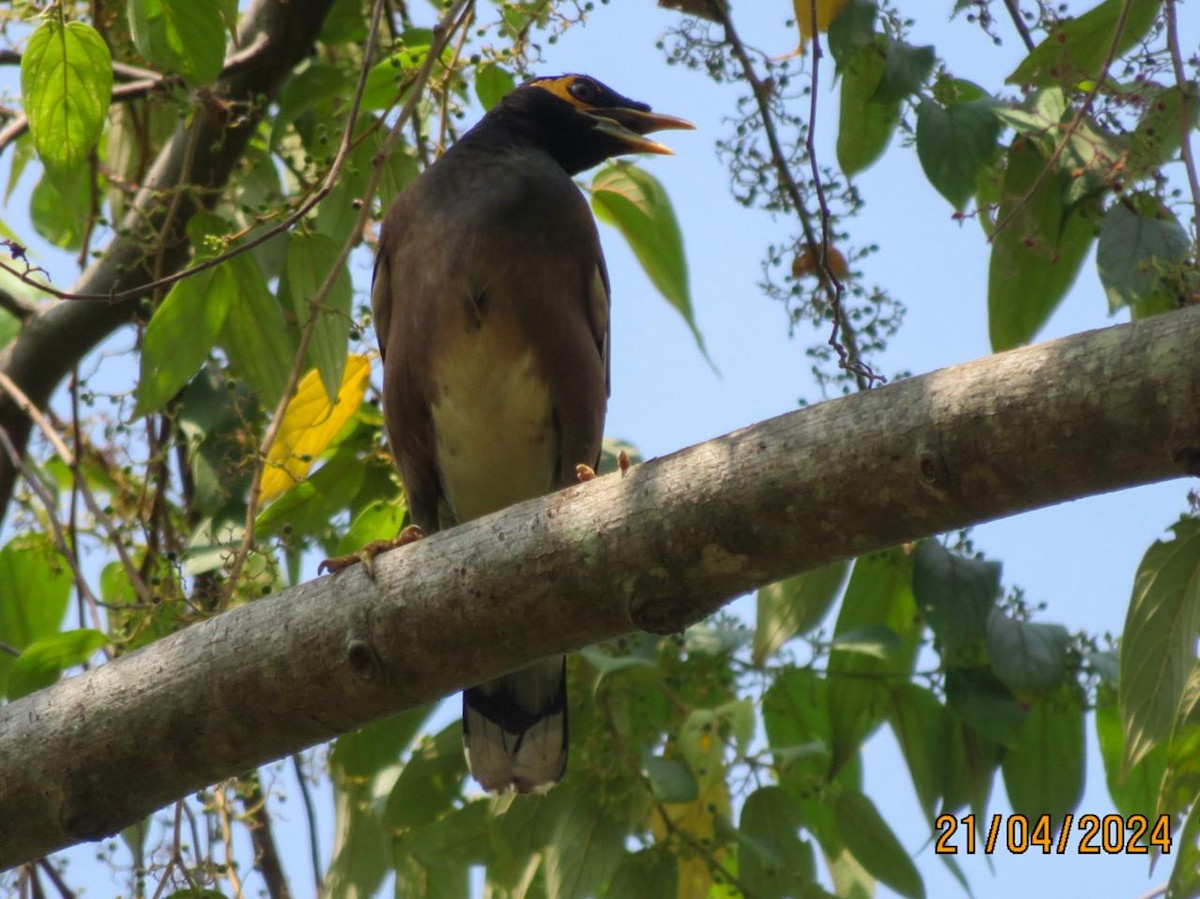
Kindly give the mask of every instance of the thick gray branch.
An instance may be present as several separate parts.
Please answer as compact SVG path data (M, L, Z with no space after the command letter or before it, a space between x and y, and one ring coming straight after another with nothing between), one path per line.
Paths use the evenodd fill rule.
M788 414L611 476L481 519L379 558L377 586L358 569L325 577L213 618L116 661L0 708L0 868L79 841L99 838L204 785L530 662L641 628L662 632L679 629L745 591L808 568L949 529L1096 493L1196 473L1200 446L1200 307L1178 313L1021 349Z
M181 124L156 160L115 238L99 259L85 271L72 291L78 294L105 294L132 289L179 270L189 258L184 228L195 211L212 203L234 170L265 111L264 99L273 99L285 75L311 50L333 0L255 0L244 16L239 31L239 46L254 48L248 57L236 50L231 58L236 61L214 85L199 94L192 116ZM132 320L140 302L137 297L119 302L59 301L26 320L18 338L0 354L0 366L39 407L44 408L55 388L75 365L113 331ZM30 431L29 419L8 399L0 397L0 424L18 449L23 451ZM0 454L0 520L7 509L18 474L9 457Z

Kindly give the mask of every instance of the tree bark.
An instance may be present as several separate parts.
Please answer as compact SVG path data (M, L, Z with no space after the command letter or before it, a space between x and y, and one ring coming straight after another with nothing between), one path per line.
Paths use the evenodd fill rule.
M190 118L182 122L158 156L115 237L102 256L83 273L71 292L78 294L107 294L134 289L182 269L190 256L184 228L194 212L213 203L233 171L287 73L312 49L334 0L255 0L243 17L237 46L250 52L235 66L229 66L216 83L196 95L197 103ZM144 296L137 296L120 301L57 301L42 308L25 322L17 338L0 355L0 366L37 406L44 409L55 389L80 360L120 326L132 321ZM22 453L30 432L30 419L6 396L0 394L0 425ZM0 520L6 512L19 474L8 456L0 453Z
M377 559L375 584L359 568L324 577L212 618L115 661L0 708L0 867L13 865L78 841L100 838L207 784L523 665L640 628L662 633L678 630L748 590L813 567L954 528L1101 492L1198 472L1200 449L1200 307L1020 349L781 416L662 458L463 525Z

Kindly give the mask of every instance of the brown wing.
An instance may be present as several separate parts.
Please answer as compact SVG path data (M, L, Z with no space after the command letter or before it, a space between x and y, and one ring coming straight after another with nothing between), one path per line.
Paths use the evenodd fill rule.
M480 160L449 153L397 199L383 224L372 298L384 367L384 412L392 448L408 493L413 520L429 532L448 519L437 464L437 439L430 411L439 389L433 378L434 360L464 331L502 323L530 346L549 391L558 441L556 488L574 483L577 463L595 464L599 456L608 390L608 282L595 225L585 200L569 177L543 155L518 153Z

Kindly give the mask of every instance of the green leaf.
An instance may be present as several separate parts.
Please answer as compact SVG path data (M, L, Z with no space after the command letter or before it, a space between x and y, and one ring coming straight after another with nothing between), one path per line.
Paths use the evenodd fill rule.
M1132 48L1148 32L1158 14L1162 0L1107 0L1080 16L1060 22L1038 46L1034 48L1011 75L1006 79L1007 83L1029 85L1058 84L1073 89L1079 82L1099 80L1106 60L1114 48L1113 61Z
M1024 721L1025 715L1020 705L1005 685L986 667L951 667L945 673L946 707L961 721L970 725L1000 745L1010 747L1016 744Z
M753 655L754 665L761 665L785 643L794 636L805 633L820 622L839 593L846 578L849 562L842 560L761 588L757 594L757 611Z
M1047 161L1026 138L1017 137L1010 148L997 221L1004 227L992 234L993 245L989 267L988 300L990 341L997 353L1028 342L1044 324L1073 283L1094 236L1088 206L1065 207L1064 194L1071 180L1068 174L1057 170L1040 177Z
M0 310L0 348L7 346L19 333L21 329L21 320L6 310Z
M647 752L643 754L642 765L643 773L649 781L655 798L664 803L684 803L694 801L699 794L699 786L689 767L681 761L657 757Z
M603 895L609 899L659 899L678 895L678 860L676 856L656 845L638 852L625 854Z
M696 324L691 303L687 264L682 237L671 202L660 182L640 167L618 163L601 169L593 178L591 188L592 205L598 218L618 229L628 243L649 278L665 299L684 317L702 353L708 358L703 338Z
M343 262L320 309L310 344L307 362L317 368L331 403L337 398L348 354L352 289L347 268ZM340 249L335 242L323 234L294 231L288 239L285 293L290 299L292 308L301 327L307 322L311 313L310 302L338 260Z
M322 885L325 895L361 899L375 895L384 878L393 868L392 844L394 836L382 824L372 809L372 792L368 783L352 782L338 785L334 791L334 839L330 862Z
M942 769L942 797L941 813L954 813L968 806L982 820L985 814L995 775L1005 751L1001 745L989 739L974 727L952 719L945 754L938 759Z
M798 833L803 822L794 800L781 787L769 786L758 789L747 798L743 806L738 831L752 841L749 845L766 851L739 851L738 882L746 887L747 896L767 898L803 895L806 887L815 883L815 865L812 848Z
M1177 84L1165 88L1155 85L1145 85L1146 109L1130 137L1128 149L1128 169L1133 178L1153 176L1161 165L1172 159L1180 147L1182 135L1189 133L1196 126L1200 105L1196 100L1197 82L1187 82L1187 93Z
M138 417L160 409L196 374L207 359L220 334L238 289L231 270L227 264L221 264L179 281L171 289L147 325L141 358L141 370L134 416Z
M871 98L872 103L895 104L920 90L931 72L936 59L933 46L917 47L902 41L890 40L887 46L885 68L879 84Z
M690 626L684 633L685 649L690 654L700 654L710 656L726 655L734 652L751 641L752 635L746 627L739 622L728 620L711 620Z
M1092 116L1084 116L1078 123L1063 91L1056 86L1040 89L1022 108L995 107L995 115L1035 145L1046 159L1056 159L1052 166L1062 174L1062 197L1065 205L1069 207L1083 199L1104 194L1123 176L1118 167L1127 152L1128 139L1104 129Z
M775 756L775 766L782 777L793 781L800 790L808 789L822 781L829 766L828 748L831 738L831 726L826 682L808 670L788 668L771 684L763 698L763 719L769 745ZM793 752L797 747L811 747L814 752Z
M1184 261L1192 248L1190 237L1171 211L1153 194L1139 193L1125 198L1113 205L1104 216L1097 245L1097 267L1109 301L1110 314L1125 305L1130 306L1135 318L1176 308L1178 304L1163 279Z
M920 627L911 586L911 560L897 549L858 558L846 589L834 633L835 637L860 633L869 628L887 627L899 637L896 643L875 656L834 648L828 662L829 684L828 696L832 753L830 776L834 775L858 750L863 741L882 723L886 715L889 692L885 683L875 675L886 671L892 676L912 669L919 643Z
M950 754L949 739L953 723L942 704L929 689L905 682L892 691L889 715L889 723L907 764L919 801L928 819L933 822L937 802L944 792L947 758Z
M972 558L948 552L936 539L926 539L919 545L913 561L913 592L921 615L938 639L944 660L949 664L971 661L984 641L989 617L1000 591L1001 565L997 562Z
M870 625L864 628L837 635L831 641L831 648L846 652L863 654L881 660L887 660L903 648L899 635L887 625Z
M850 0L833 20L827 32L827 40L830 51L835 60L837 73L841 74L846 63L853 58L856 52L864 47L872 45L875 39L875 23L878 11L876 3L871 0Z
M291 344L279 304L269 291L257 263L245 253L227 260L237 289L237 295L228 312L222 328L220 343L228 355L230 364L236 373L247 382L267 407L274 407L281 397L288 381L294 350Z
M842 66L842 81L840 97L839 129L836 146L838 163L848 178L867 168L882 155L898 122L900 106L899 101L886 102L872 99L883 81L887 66L886 53L880 43L881 39L860 48Z
M48 171L55 177L83 167L99 139L111 99L112 85L111 57L108 47L95 29L81 22L70 22L64 27L52 15L30 37L21 61L21 88L24 107L37 151Z
M1144 814L1149 818L1156 812L1158 795L1167 764L1167 743L1159 743L1123 776L1124 737L1117 705L1116 690L1107 686L1099 692L1095 712L1095 727L1109 793L1118 811L1124 815Z
M612 876L624 853L626 829L609 820L582 784L578 781L561 784L547 798L546 815L554 824L543 854L547 899L569 899L594 893Z
M30 201L30 218L38 234L57 247L68 250L78 250L82 245L86 217L81 213L87 209L90 190L90 178L87 166L81 166L73 170L55 175L49 170L45 171L35 186Z
M509 72L497 64L488 64L478 68L474 83L476 95L485 111L491 110L502 98L514 89L516 85L515 80Z
M1022 622L1011 618L996 608L988 619L986 640L991 671L1018 697L1031 698L1045 694L1062 684L1068 677L1070 636L1066 628L1058 624Z
M455 721L443 729L436 737L424 739L415 749L405 764L388 797L382 816L383 824L393 830L402 830L427 825L449 810L460 795L462 784L467 772L462 746L462 730L460 722Z
M437 706L426 704L397 714L337 738L329 759L330 769L336 778L370 778L386 767L397 763L403 753L410 745L421 727Z
M65 669L81 664L110 641L102 632L86 629L75 629L43 637L30 644L15 661L8 679L7 694L9 700L14 700L55 683Z
M223 67L225 48L225 33L221 7L216 3L191 0L130 0L128 8L130 33L139 53L162 69L180 75L191 87L215 81Z
M362 110L367 111L376 111L390 108L402 99L400 88L407 76L422 66L432 45L432 32L427 29L409 29L404 32L402 45L400 49L373 66L368 75L362 99Z
M1126 619L1120 653L1119 703L1126 739L1123 772L1127 772L1156 745L1170 736L1179 704L1196 658L1196 641L1200 628L1200 520L1186 517L1173 526L1174 535L1169 541L1156 541L1145 554L1138 571Z
M1182 826L1175 837L1178 854L1164 895L1181 897L1200 895L1200 801L1193 804Z
M355 516L349 529L343 536L337 550L338 554L347 554L356 552L367 544L375 540L390 539L396 536L403 527L407 512L406 504L393 499L372 501Z
M860 864L875 877L902 896L920 899L925 896L924 886L920 875L907 852L867 796L855 791L844 791L836 797L834 807L839 830L849 850Z
M396 874L395 896L407 899L461 899L470 895L470 867L481 863L486 857L489 840L489 801L477 800L424 827L402 833L393 845L393 857Z
M997 152L996 142L1002 127L993 110L994 102L989 99L964 102L944 107L924 98L918 105L916 135L918 157L928 180L959 212L963 211L976 190L978 178L983 167Z
M1085 712L1078 686L1072 683L1051 695L1039 699L1030 708L1017 742L1004 757L1002 767L1006 789L1013 811L1033 819L1042 814L1050 814L1056 826L1065 814L1074 810L1083 795L1085 747Z
M0 550L0 642L20 650L57 632L66 611L73 578L67 564L48 536L43 534L31 534L14 538ZM9 654L0 652L0 689L4 688L15 662Z

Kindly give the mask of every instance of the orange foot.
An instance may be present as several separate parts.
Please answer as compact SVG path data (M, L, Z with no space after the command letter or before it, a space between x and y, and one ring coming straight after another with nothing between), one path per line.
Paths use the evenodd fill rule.
M582 483L593 480L597 477L596 472L590 466L581 463L576 465L575 470L577 482Z
M618 462L618 467L623 477L631 466L631 461L627 451L623 449L619 451L617 460Z
M417 524L406 527L394 538L387 540L375 540L365 545L356 553L325 559L318 567L318 574L335 573L360 563L370 579L375 580L374 560L377 555L388 550L415 542L427 536Z

